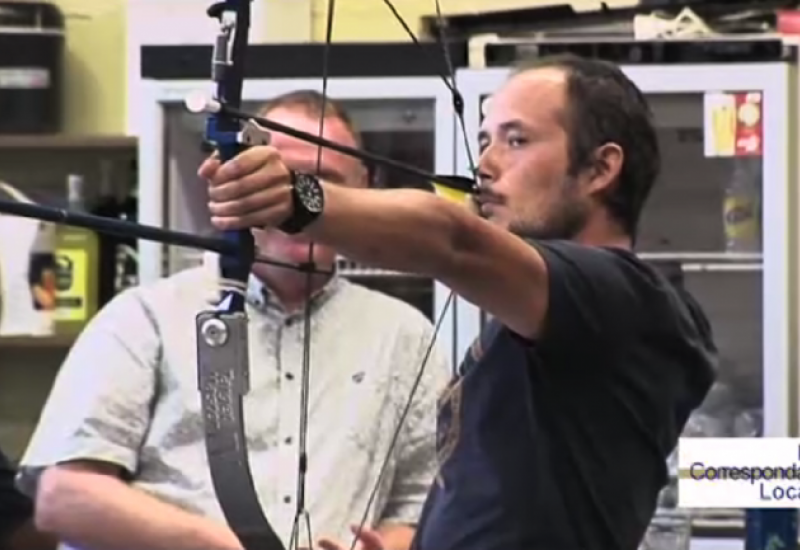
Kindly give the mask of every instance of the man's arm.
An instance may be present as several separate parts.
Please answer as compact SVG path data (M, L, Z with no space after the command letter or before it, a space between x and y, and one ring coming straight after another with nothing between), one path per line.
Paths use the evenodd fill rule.
M240 543L228 527L189 513L137 490L122 482L113 466L79 462L50 467L43 475L40 484L36 520L41 529L58 534L59 538L85 550L128 550L132 548L152 550L195 550L199 548L212 550L241 549Z
M239 549L240 545L228 528L161 502L123 482L123 478L137 471L139 449L149 428L151 411L156 397L156 373L161 351L158 329L137 289L119 295L95 317L79 337L61 368L21 465L18 486L36 501L35 520L38 528L84 550L199 550Z
M398 270L416 272L438 279L466 299L490 313L516 333L531 338L538 334L548 307L548 274L545 262L537 250L515 235L480 218L461 206L426 192L414 190L364 190L324 184L325 206L323 214L305 231L312 239L331 246L356 261Z

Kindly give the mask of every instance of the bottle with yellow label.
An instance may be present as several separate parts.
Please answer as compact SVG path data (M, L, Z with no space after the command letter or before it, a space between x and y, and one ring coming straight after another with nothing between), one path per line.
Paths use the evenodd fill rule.
M761 158L736 158L732 175L727 183L724 196L723 213L726 251L738 253L753 253L761 251L761 199L760 195L761 181Z
M79 334L98 310L98 268L99 240L97 234L89 229L60 225L58 228L56 246L56 332L60 334L73 335ZM82 175L70 174L67 179L68 207L70 211L86 213L83 189L84 179Z

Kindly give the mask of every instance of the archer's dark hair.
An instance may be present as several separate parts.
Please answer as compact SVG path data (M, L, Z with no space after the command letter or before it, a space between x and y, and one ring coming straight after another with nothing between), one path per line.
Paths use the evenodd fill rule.
M628 234L635 238L641 211L660 171L661 160L658 142L651 111L643 93L615 64L566 54L525 61L517 67L514 74L540 68L560 68L567 74L567 110L565 123L569 144L569 173L574 176L594 163L594 152L602 145L613 142L620 146L625 154L618 182L604 198L605 206Z

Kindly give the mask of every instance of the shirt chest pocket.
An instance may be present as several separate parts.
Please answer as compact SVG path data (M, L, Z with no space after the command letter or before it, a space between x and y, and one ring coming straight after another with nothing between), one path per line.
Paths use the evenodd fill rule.
M326 434L343 439L344 446L357 448L358 452L369 454L379 452L381 457L396 425L398 414L389 394L391 386L380 374L355 368L346 374L340 373L334 389L333 381L324 388L320 388L319 402L321 414L314 417L314 430L325 430Z

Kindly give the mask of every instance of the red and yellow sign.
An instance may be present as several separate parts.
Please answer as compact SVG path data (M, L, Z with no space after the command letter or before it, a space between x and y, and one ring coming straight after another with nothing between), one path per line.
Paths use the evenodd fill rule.
M705 156L711 157L763 156L763 96L761 92L749 92L727 93L707 93L704 98L704 112Z

